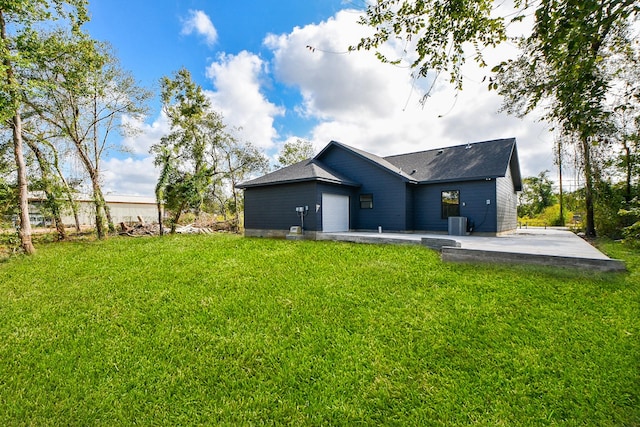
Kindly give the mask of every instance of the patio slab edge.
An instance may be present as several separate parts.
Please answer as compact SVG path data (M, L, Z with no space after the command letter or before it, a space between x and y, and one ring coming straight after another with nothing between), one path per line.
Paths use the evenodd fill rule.
M331 234L319 233L316 237L317 240L325 240L358 243L381 244L389 244L420 245L422 241L415 239L409 239L393 238L386 235L370 235L344 234Z
M564 268L581 269L592 271L609 272L623 272L627 271L623 261L612 259L603 259L568 257L536 254L508 252L488 251L472 249L465 249L457 247L442 247L441 252L441 260L449 262L486 263L500 263L521 264L540 265Z

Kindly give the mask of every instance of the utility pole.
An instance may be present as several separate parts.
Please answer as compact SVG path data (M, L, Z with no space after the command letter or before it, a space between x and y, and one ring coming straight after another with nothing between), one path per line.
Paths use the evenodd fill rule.
M558 136L557 141L557 160L559 171L559 193L560 215L560 225L563 226L565 225L563 203L563 194L562 171L562 138Z

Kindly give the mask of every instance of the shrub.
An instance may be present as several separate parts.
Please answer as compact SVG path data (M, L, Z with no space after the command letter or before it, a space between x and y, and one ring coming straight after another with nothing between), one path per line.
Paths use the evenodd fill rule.
M554 205L546 208L538 215L534 217L524 216L518 219L519 224L524 225L535 227L554 226L563 225L560 216L560 208L559 204ZM565 209L563 213L564 219L564 225L570 225L571 220L573 216L573 213Z

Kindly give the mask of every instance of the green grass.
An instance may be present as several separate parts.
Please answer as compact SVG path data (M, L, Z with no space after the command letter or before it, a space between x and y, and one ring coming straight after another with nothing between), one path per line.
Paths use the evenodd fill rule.
M492 426L569 425L640 426L640 254L609 243L604 249L628 262L630 273L601 275L540 268L442 264L436 252L418 247L248 239L227 235L132 239L116 238L103 242L83 242L42 245L34 257L15 257L0 265L0 425L414 425L445 426L474 424Z

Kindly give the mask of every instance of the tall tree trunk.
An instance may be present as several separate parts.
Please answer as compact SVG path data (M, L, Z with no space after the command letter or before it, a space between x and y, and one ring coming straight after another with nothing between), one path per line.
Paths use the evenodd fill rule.
M623 141L625 154L626 170L626 178L625 197L626 207L629 208L632 198L632 185L633 167L631 152L630 148L627 142L625 136L625 140Z
M73 196L73 193L59 165L59 158L57 150L55 146L51 143L45 140L43 142L48 145L52 152L53 158L53 167L61 183L62 183L63 191L70 206L74 217L75 225L76 232L80 233L81 230L78 212L78 208Z
M46 195L52 210L52 214L55 224L58 235L58 240L66 240L67 237L65 227L61 217L58 202L54 194L50 191L45 190Z
M115 233L116 229L115 230L115 226L111 213L110 206L109 206L101 192L102 198L102 203L105 213L107 221L107 226L110 233Z
M586 219L586 225L585 234L589 237L596 237L593 194L593 184L594 174L591 156L591 145L588 137L582 136L582 142L585 182L585 197Z
M73 199L71 195L69 195L69 200L71 204L74 217L76 233L81 231L81 227L79 217L76 201Z
M163 222L162 205L162 204L159 200L157 203L158 216L159 230L159 235L162 236L163 236L164 232Z
M234 219L233 230L234 232L238 232L239 228L239 216L238 197L238 193L236 187L235 181L236 180L232 179L232 190L234 201Z
M26 170L26 166L24 158L22 134L22 126L20 113L17 110L12 120L12 125L14 148L14 152L17 168L19 196L20 218L20 228L19 233L21 241L21 245L26 254L32 254L36 252L32 242L32 233L29 215L28 192L28 186Z
M97 204L99 199L99 203L104 211L106 217L108 229L110 233L115 233L115 226L113 222L109 206L107 204L103 194L99 185L99 177L100 155L98 131L98 94L97 87L94 87L93 96L93 121L92 130L93 134L92 138L93 146L94 163L95 167L93 169L95 176L94 190L97 187L97 192L94 191L94 196Z
M44 187L43 189L47 198L48 204L55 223L58 236L58 240L65 240L67 236L61 216L59 203L51 187L51 168L42 151L35 142L24 139L25 141L34 153L38 162L41 172Z
M78 209L77 204L73 196L73 194L69 185L61 171L56 160L55 167L59 177L63 185L64 191L73 213L75 224L75 228L78 233L81 231L80 220L79 221Z
M183 201L179 208L177 209L171 222L171 227L170 232L171 234L175 234L177 225L183 211L186 206L186 202Z
M92 182L93 195L95 208L96 228L97 235L99 239L103 239L107 237L105 229L104 200L100 186L97 178L94 173L90 173L90 178Z
M21 246L27 255L35 253L35 248L32 242L32 233L29 215L28 194L28 186L26 170L26 165L24 160L21 117L19 110L19 102L20 94L17 88L17 83L13 71L13 66L8 55L5 55L3 62L10 94L10 105L14 108L13 115L10 121L14 146L14 156L16 160L19 195L20 221L20 228L19 233L21 241ZM2 9L0 9L0 39L4 44L7 40L6 25Z
M72 138L80 158L88 173L92 184L93 197L96 210L95 214L96 218L96 231L99 239L103 239L106 237L105 226L106 221L105 214L105 203L99 181L99 171L98 167L93 165L91 160L87 154L80 139L76 138Z
M562 148L562 143L560 138L558 138L558 149L557 154L558 158L559 176L559 193L560 215L560 225L563 226L565 225L564 210L563 189L562 174L563 176L562 164L563 166L562 157L562 153L561 146Z

